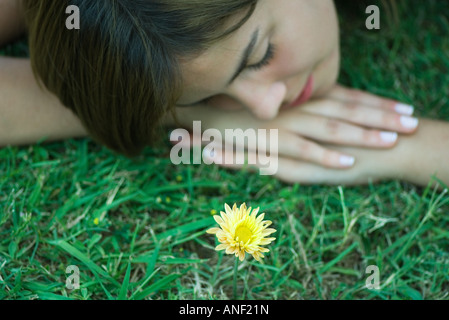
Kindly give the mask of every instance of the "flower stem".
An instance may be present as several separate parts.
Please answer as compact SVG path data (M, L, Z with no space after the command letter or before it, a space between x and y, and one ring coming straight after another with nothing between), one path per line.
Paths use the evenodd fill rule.
M234 269L233 282L233 290L234 300L237 300L237 274L238 270L239 258L237 257L235 257Z

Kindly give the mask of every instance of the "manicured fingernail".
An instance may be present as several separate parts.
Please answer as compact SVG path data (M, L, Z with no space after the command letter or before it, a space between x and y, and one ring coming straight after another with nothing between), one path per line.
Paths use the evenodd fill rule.
M414 108L413 106L401 103L398 103L395 107L395 109L397 113L411 116L414 112Z
M383 141L387 143L391 143L396 142L398 138L398 134L394 132L382 132L381 131L380 136L382 140Z
M420 121L416 118L414 118L406 116L402 116L400 120L401 123L403 127L410 129L414 129L418 126L419 122Z
M340 159L340 163L342 166L349 167L353 166L355 162L355 158L354 157L346 156L341 156Z

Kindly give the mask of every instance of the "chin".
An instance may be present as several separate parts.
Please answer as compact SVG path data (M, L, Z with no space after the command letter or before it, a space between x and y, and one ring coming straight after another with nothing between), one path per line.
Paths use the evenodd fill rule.
M336 72L334 72L332 76L326 75L326 77L320 82L316 88L316 90L312 96L312 99L317 98L319 98L327 95L337 84L339 73L337 70Z

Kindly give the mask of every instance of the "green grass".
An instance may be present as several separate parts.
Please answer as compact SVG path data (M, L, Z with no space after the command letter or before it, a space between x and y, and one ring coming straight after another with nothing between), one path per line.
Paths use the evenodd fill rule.
M238 292L244 299L449 299L449 195L431 188L421 188L398 181L392 181L360 187L338 187L287 185L271 178L244 171L236 172L204 165L174 166L169 159L170 145L149 151L134 161L115 155L87 138L25 147L8 147L0 150L0 299L232 299L234 258L214 251L215 239L204 231L214 224L211 212L225 210L222 205L245 202L250 206L259 207L274 224L276 241L272 243L263 264L247 258L239 267ZM396 26L379 1L368 1L382 7L382 30L369 32L364 28L366 0L349 5L347 1L339 0L338 5L341 10L343 62L342 83L415 104L419 115L449 120L449 21L443 12L449 12L449 2L440 0L416 1L398 1L400 18ZM79 266L81 290L66 289L66 268L71 265ZM377 265L380 270L380 290L370 290L365 287L368 265ZM21 42L2 50L3 54L26 55L26 46Z

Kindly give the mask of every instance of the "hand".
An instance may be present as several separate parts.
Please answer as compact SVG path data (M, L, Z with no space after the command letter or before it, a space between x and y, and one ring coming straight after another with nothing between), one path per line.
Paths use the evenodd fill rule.
M334 173L339 177L336 182L344 177L357 178L350 175L362 176L363 172L356 173L355 169L351 174L346 170L328 170L333 169L348 169L354 165L354 158L348 153L333 149L332 145L338 146L359 147L382 149L392 148L397 143L397 132L408 134L415 132L417 125L417 120L409 117L414 111L394 101L356 90L347 89L337 85L326 95L317 100L311 101L298 108L281 111L275 120L263 121L253 118L246 110L227 111L219 110L206 106L191 108L182 116L183 120L191 121L196 120L202 120L202 129L215 128L224 133L225 129L241 128L244 132L248 128L259 129L278 129L279 137L278 151L279 161L279 169L276 175L283 181L311 182L325 180L330 180L329 173ZM215 160L223 166L233 168L241 168L242 165L229 164L235 154L226 154L222 141L214 141ZM257 146L245 145L247 157L257 158L257 152L265 152L271 148L268 142L266 149L257 150ZM192 116L193 113L201 114L200 118ZM186 122L186 126L191 127L192 123ZM260 168L260 163L255 166Z

